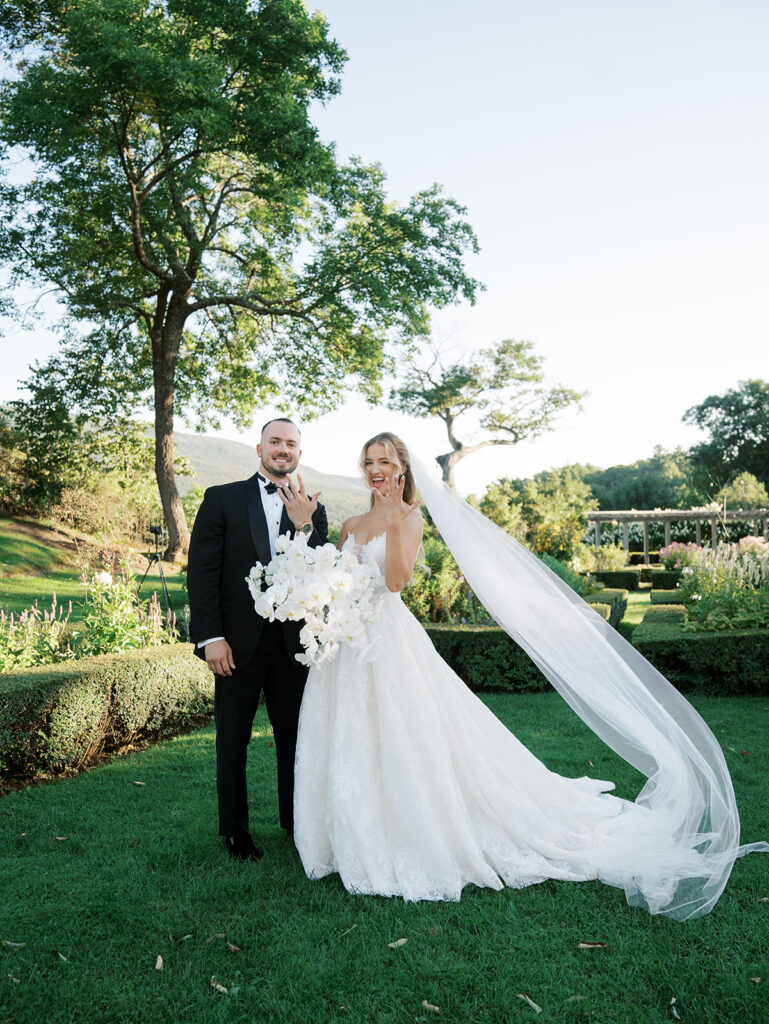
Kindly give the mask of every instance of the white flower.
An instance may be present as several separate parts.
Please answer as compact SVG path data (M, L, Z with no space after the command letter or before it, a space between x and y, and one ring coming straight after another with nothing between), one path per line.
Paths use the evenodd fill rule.
M108 572L104 571L95 575L94 579L94 583L98 585L108 587L113 584L113 576Z
M283 534L276 543L276 555L266 567L256 564L245 579L253 599L256 612L263 617L283 621L303 621L299 638L304 650L294 657L304 665L317 665L336 654L343 643L354 647L362 658L372 649L367 626L376 621L378 600L383 590L383 580L378 567L371 563L360 564L351 552L340 552L330 543L315 549L308 547L304 535L293 539Z

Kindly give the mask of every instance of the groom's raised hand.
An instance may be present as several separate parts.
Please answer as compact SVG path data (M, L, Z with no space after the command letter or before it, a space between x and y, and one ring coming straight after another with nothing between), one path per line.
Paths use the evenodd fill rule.
M289 477L284 485L279 486L278 492L287 510L288 515L295 527L300 528L303 524L312 523L313 516L317 508L320 491L309 497L300 474L297 475L295 484Z

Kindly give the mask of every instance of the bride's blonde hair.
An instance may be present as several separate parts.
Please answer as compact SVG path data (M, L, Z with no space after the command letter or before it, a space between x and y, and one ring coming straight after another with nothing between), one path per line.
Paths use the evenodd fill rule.
M416 496L416 487L410 464L410 460L408 450L405 444L397 435L386 431L378 434L368 440L363 446L359 460L359 468L366 484L368 479L365 465L368 449L375 444L381 444L385 449L387 456L396 468L397 476L403 475L405 479L403 499L407 504L413 503ZM371 500L371 507L373 507L375 499L372 493Z

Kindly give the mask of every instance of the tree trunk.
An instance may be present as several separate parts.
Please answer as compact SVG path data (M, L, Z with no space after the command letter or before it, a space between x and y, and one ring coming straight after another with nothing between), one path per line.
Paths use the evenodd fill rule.
M455 450L449 453L443 454L436 457L436 461L441 468L442 472L442 479L451 489L456 491L454 471L457 464L464 455L464 452Z
M175 367L184 320L177 324L170 317L163 329L162 337L153 342L154 399L155 411L155 469L157 482L169 537L168 545L163 558L170 561L183 560L189 550L190 536L185 514L175 482L173 425L174 419Z

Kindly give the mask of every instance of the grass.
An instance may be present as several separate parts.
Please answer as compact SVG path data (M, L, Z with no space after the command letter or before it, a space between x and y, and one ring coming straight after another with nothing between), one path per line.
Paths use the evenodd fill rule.
M628 592L627 607L623 619L619 625L618 630L624 638L630 641L635 628L641 621L645 612L650 605L650 588Z
M53 533L43 528L44 540L25 532L17 521L0 518L0 566L4 577L0 594L0 606L16 614L32 606L36 600L41 608L49 609L54 593L58 603L65 606L71 601L73 606L70 622L78 622L82 615L80 605L84 597L84 587L80 579L81 570L71 546L63 536L58 542L52 541ZM180 616L187 601L185 574L175 567L163 565L172 610ZM149 572L141 590L141 597L150 598L154 590L163 604L159 572ZM146 566L146 561L136 575L140 580Z
M683 925L627 907L622 892L596 883L547 883L517 891L466 890L459 904L420 903L347 895L336 877L310 883L276 821L274 752L266 719L260 710L250 750L249 777L253 831L267 851L259 865L229 862L215 833L214 736L211 727L176 738L73 778L16 792L0 800L0 850L3 890L0 932L0 1021L58 1024L282 1022L293 1024L406 1024L439 1020L456 1024L502 1024L521 1021L669 1024L675 1011L689 1024L766 1021L769 980L769 901L769 858L753 856L737 862L729 885L712 915ZM565 774L614 778L625 796L637 791L638 775L603 747L555 694L486 696L485 701L549 766ZM766 837L768 699L703 698L696 702L723 744L742 811L744 841ZM582 941L606 942L606 949L577 949ZM523 993L543 1008L539 1016L517 994ZM388 945L403 937L408 942L395 950ZM439 1018L423 1001L440 1008Z

